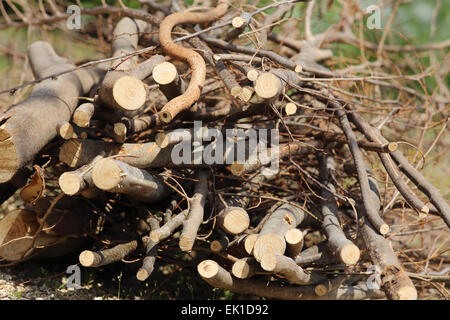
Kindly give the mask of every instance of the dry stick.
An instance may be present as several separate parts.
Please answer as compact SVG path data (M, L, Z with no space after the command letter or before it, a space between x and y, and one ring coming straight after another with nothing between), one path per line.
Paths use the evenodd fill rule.
M328 104L332 107L336 109L336 114L343 131L346 136L349 147L354 160L355 166L357 171L358 179L361 191L361 195L366 213L368 218L378 231L383 235L387 234L389 231L389 227L380 216L377 210L373 206L371 198L369 198L370 188L367 174L366 167L362 153L357 143L356 137L351 127L346 113L340 103L334 100L330 94L328 101Z
M245 12L242 12L240 16L233 18L231 23L234 29L233 29L227 33L225 37L225 41L230 42L236 38L243 32L250 22L252 17L251 16L251 15Z
M168 62L163 62L154 67L152 75L155 82L159 84L159 88L163 93L169 101L185 92L186 88L186 84L180 77L176 68L172 63Z
M137 110L143 106L146 100L146 89L144 83L139 79L133 76L129 70L137 66L137 56L133 56L128 59L120 63L114 70L110 70L106 75L100 86L98 93L98 102L110 108L125 111L133 111ZM139 28L138 23L131 18L125 17L120 20L113 31L112 50L112 57L121 56L136 51L138 42Z
M250 223L250 219L248 213L243 208L239 207L227 207L217 214L216 218L216 222L217 226L227 233L230 234L239 234L245 231L249 227Z
M58 123L70 120L73 112L77 105L78 97L86 95L89 91L99 80L104 71L97 69L80 70L60 76L55 80L45 80L35 86L30 95L25 101L13 106L0 116L0 183L10 180L16 172L34 158L37 153L58 134L55 129ZM32 44L27 51L35 78L41 78L59 72L71 69L75 66L56 54L50 44L40 41Z
M317 295L319 296L323 296L336 289L344 283L344 281L349 277L346 275L339 275L341 276L337 276L332 279L328 279L324 281L324 282L317 285L316 285L314 290Z
M158 242L153 241L150 239L148 239L146 245L146 255L143 260L142 267L138 270L136 274L136 278L140 281L145 281L152 273L154 269L154 265L156 261L157 253L157 246ZM153 217L150 221L151 230L155 230L159 228L159 221Z
M243 163L235 162L230 166L230 170L234 176L242 176L245 174L253 172L259 169L263 166L274 161L288 157L292 155L306 155L310 154L314 152L314 147L318 144L314 141L310 141L307 145L305 143L301 142L288 143L280 145L277 152L270 148L267 150L267 154L270 154L270 158L263 162L259 159L258 155L251 156Z
M87 267L98 267L116 262L121 260L133 252L137 249L139 244L138 240L134 240L129 242L118 245L109 249L104 250L95 252L88 250L83 251L79 256L79 260L82 266ZM147 243L149 237L143 237L142 240L143 243Z
M159 242L169 237L178 227L182 226L183 223L187 217L189 212L188 210L183 211L172 218L161 227L159 229L153 230L150 233L150 239L155 242Z
M304 211L297 207L289 204L284 204L274 211L268 220L264 224L260 232L259 233L253 249L253 254L258 261L261 261L263 255L267 253L284 254L286 247L285 234L289 229L297 227L305 218L307 214Z
M142 201L149 202L155 202L164 198L167 194L168 190L165 183L158 177L151 174L147 171L129 165L121 161L106 158L98 161L94 165L92 172L92 180L97 188L110 192L121 193L130 195Z
M261 268L260 264L252 257L246 257L240 259L233 264L232 269L232 274L236 277L240 279L245 279L249 278L258 273L265 272Z
M193 38L189 40L189 43L198 49L200 49L201 54L206 61L213 67L214 67L217 73L232 96L235 97L239 96L242 90L241 86L237 82L234 75L228 70L226 66L222 61L218 61L214 59L214 54L210 48L204 42L197 38Z
M307 299L317 300L318 298L314 291L314 286L282 285L275 282L268 282L263 280L247 279L234 279L231 274L219 265L214 260L204 260L196 267L200 275L211 286L238 293L254 295L270 298L285 300L309 300ZM384 294L378 290L371 290L362 284L354 286L342 286L326 295L319 298L321 299L342 300L377 299L383 298Z
M360 222L361 226L360 228L362 237L373 264L379 267L381 272L381 286L388 299L403 300L413 300L417 299L417 292L411 280L406 273L392 248L392 245L390 241L377 233L369 221L364 216ZM371 197L374 209L379 210L381 203L378 188L378 186L375 181L368 195Z
M291 10L295 4L296 3L289 3L284 6L280 6L272 13L267 15L264 20L263 23L264 28L262 28L262 29L258 34L260 41L260 46L261 48L265 48L267 44L268 34L270 30L272 25L283 17L285 13Z
M204 208L208 191L208 179L209 171L205 170L200 170L196 177L198 181L196 184L194 194L190 202L190 209L188 217L183 223L183 229L180 238L179 245L181 250L187 252L191 251L195 242L197 236L198 230L203 220L204 212Z
M431 184L412 166L408 162L401 152L397 150L389 155L379 154L380 157L388 173L391 172L390 177L404 198L415 208L420 212L427 213L429 209L413 194L404 182L404 181L395 170L392 159L398 163L400 169L430 200L431 203L435 206L445 223L450 227L450 209L448 204L436 188ZM387 143L388 141L372 127L360 117L354 113L350 113L349 118L366 137L369 140L380 143Z
M72 120L77 126L82 127L89 127L90 122L94 114L95 110L95 106L93 103L87 102L89 103L84 103L75 109Z
M316 245L312 246L304 250L298 254L295 258L295 262L299 265L308 265L312 263L321 264L331 264L338 263L338 261L335 257L330 250L328 246L325 242L323 242Z
M262 257L260 262L263 269L270 272L282 274L284 277L285 275L287 281L293 284L307 285L323 281L324 280L324 276L313 273L306 272L299 266L298 266L294 260L281 254L271 253L265 253Z
M90 188L96 188L94 183L92 179L92 169L94 164L102 158L101 156L96 156L92 162L81 167L76 170L72 171L67 171L62 174L59 178L58 182L61 189L65 194L72 196Z
M189 108L192 104L196 102L200 96L202 87L203 87L206 75L206 66L202 57L196 52L190 49L179 46L174 43L171 36L172 30L176 25L190 23L205 23L213 21L225 14L228 8L228 4L224 0L220 0L216 8L212 9L205 13L199 13L185 12L175 13L168 16L163 20L160 26L159 37L160 44L164 51L172 57L186 61L189 65L192 71L191 79L186 90L182 95L175 98L168 102L163 108L159 114L162 121L168 124L180 112Z
M329 247L335 254L341 262L347 265L353 265L357 263L360 257L360 252L359 248L347 239L341 227L338 215L338 209L337 204L331 193L324 189L321 193L322 200L320 201L321 205L321 210L323 218L322 227L326 233ZM334 185L329 180L329 171L335 170L335 165L334 160L331 156L323 154L319 160L320 166L320 178L323 184L327 185L334 193L335 191Z
M302 251L304 243L304 239L302 231L296 228L295 228L286 232L285 237L285 239L287 247L286 252L288 257L294 258Z
M97 155L110 156L115 156L116 159L138 168L158 168L170 165L172 163L171 158L171 148L161 149L153 142L135 144L127 143L121 145L98 140L82 139L72 139L63 144L60 150L59 157L60 161L72 167L78 167L90 163Z

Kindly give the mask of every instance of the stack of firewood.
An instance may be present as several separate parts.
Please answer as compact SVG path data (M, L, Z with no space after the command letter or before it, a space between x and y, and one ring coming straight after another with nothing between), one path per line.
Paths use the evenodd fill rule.
M404 156L395 141L389 141L359 113L357 97L330 84L330 79L349 77L330 70L318 62L332 57L331 51L320 48L327 35L312 35L308 28L303 42L260 28L258 48L240 44L241 35L261 24L256 18L266 8L240 14L225 1L221 0L208 11L183 11L176 2L170 7L143 0L143 10L103 6L96 9L84 9L83 14L120 14L111 36L111 58L77 65L58 55L49 42L37 41L29 46L28 57L35 79L30 96L0 115L0 201L4 202L19 190L21 208L7 213L0 223L0 256L5 266L29 259L60 256L69 252L79 252L79 261L83 267L98 267L132 257L140 259L142 265L135 276L142 281L149 280L156 265L180 252L191 255L200 276L212 286L243 294L283 299L417 299L417 290L390 243L390 222L381 215L384 202L378 183L383 180L373 172L380 166L367 160L380 161L401 196L401 202L417 220L436 215L450 225L450 207L442 196ZM285 1L269 6L277 9L262 22L268 26L279 20L295 6L295 1ZM408 184L407 178L428 198L424 202ZM393 87L389 82L367 79L367 84ZM172 31L184 34L182 39L172 40ZM192 252L204 252L202 261L197 261ZM257 157L261 142L266 158ZM311 15L313 0L304 6ZM274 52L269 41L280 44ZM395 89L405 91L409 88L394 85ZM214 162L204 161L211 154Z

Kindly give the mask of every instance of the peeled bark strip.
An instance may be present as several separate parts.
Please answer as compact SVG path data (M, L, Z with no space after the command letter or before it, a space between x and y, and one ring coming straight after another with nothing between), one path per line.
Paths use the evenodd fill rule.
M179 227L182 226L187 217L189 212L188 210L184 210L171 219L161 227L159 229L153 230L150 233L150 239L155 242L158 242L167 238Z
M160 149L155 142L131 144L133 143L126 143L121 145L100 140L81 139L72 139L63 144L60 150L59 155L60 161L70 166L76 168L89 163L98 155L106 157L114 155L116 159L138 168L158 168L166 166L172 163L171 158L171 148Z
M187 109L198 100L206 77L206 66L202 57L196 52L192 50L175 44L172 39L171 34L172 30L176 25L188 23L194 23L194 24L211 22L217 19L226 13L228 6L227 1L220 0L216 7L205 13L182 12L169 15L163 20L160 26L159 38L160 44L164 51L173 57L188 62L192 72L191 79L185 93L171 100L165 105L160 113L161 120L166 123L171 122L174 117L182 111Z
M324 189L321 193L322 198L327 200L321 200L321 210L323 218L322 227L326 232L328 244L330 248L335 254L341 262L347 265L353 265L357 263L360 257L360 252L359 248L347 239L341 227L338 215L338 208L335 200L330 192ZM335 193L334 185L328 181L329 179L329 170L335 170L334 158L324 155L319 159L320 163L320 177L323 183Z
M103 72L99 68L82 69L59 76L56 80L49 79L35 85L30 95L25 101L13 106L0 117L0 183L10 180L18 170L31 161L40 150L55 137L57 133L55 129L59 123L70 120L78 102L78 98L88 93L91 88L98 82ZM32 43L28 50L28 54L35 78L42 78L60 72L72 69L76 67L65 59L58 56L50 44L42 41Z
M262 256L261 261L261 267L265 270L271 272L282 274L291 283L295 284L306 285L322 281L324 277L316 274L305 272L301 267L296 264L294 260L281 254L267 253Z
M240 279L244 279L252 277L254 275L259 272L263 272L265 270L262 270L260 264L254 258L250 257L246 257L241 259L240 259L233 264L232 269L232 274L236 277Z
M87 267L98 267L116 262L121 260L127 256L132 253L137 249L139 244L138 240L134 240L129 242L118 245L109 249L104 250L95 252L88 250L83 251L79 256L79 260L82 266ZM142 240L143 243L147 243L148 237L144 237Z
M184 93L186 89L186 85L180 77L176 68L172 63L168 62L162 62L154 67L152 75L155 82L159 84L159 88L163 93L169 101L180 95Z
M101 156L97 156L92 162L77 169L78 170L64 172L59 178L58 182L61 189L64 193L71 196L79 193L83 191L91 188L95 188L95 185L92 179L92 169L95 163L103 158Z
M122 193L130 195L144 202L155 202L164 198L168 192L165 184L160 178L155 176L144 170L136 168L118 160L108 159L103 159L96 162L92 171L92 180L97 188L110 192Z
M296 227L305 219L306 213L298 207L288 204L284 204L273 212L269 219L265 223L259 233L253 249L253 254L258 261L261 261L263 255L269 253L280 254L284 254L286 248L285 233L292 228Z
M205 202L208 191L208 178L209 172L205 170L206 171L200 171L195 178L199 181L196 184L194 194L190 203L191 206L188 217L183 223L183 229L180 238L179 245L181 250L189 253L192 249L196 239L198 230L203 220Z
M326 295L319 298L314 291L314 286L287 285L281 285L277 283L267 283L267 281L261 281L253 279L234 279L231 274L220 266L215 261L209 260L203 260L197 267L199 274L207 283L214 287L232 291L237 293L255 295L269 298L285 300L315 300L319 299L342 300L380 299L385 297L383 293L379 290L369 290L365 284L359 284L355 286L342 286Z
M250 219L248 213L243 209L239 207L228 207L219 212L216 218L217 226L227 233L230 234L239 234L245 231L249 227L250 223Z

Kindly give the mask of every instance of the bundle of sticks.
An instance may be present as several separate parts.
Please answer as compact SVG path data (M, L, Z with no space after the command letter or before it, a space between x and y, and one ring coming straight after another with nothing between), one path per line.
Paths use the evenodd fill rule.
M211 286L241 294L280 299L417 299L414 273L404 267L392 242L398 227L429 222L450 226L450 207L441 194L401 152L398 141L389 141L380 130L396 115L392 111L378 127L360 111L383 102L334 85L355 81L347 72L333 71L319 62L331 59L334 54L321 46L334 42L360 43L349 30L351 7L346 1L342 10L342 23L314 36L310 25L315 1L300 4L305 10L305 32L303 40L294 39L282 32L271 32L274 25L293 10L298 1L281 1L255 10L239 11L224 0L201 10L188 10L175 1L168 5L143 0L141 10L106 6L81 10L81 14L119 16L111 33L101 36L111 40L111 57L76 65L57 54L50 43L38 40L28 47L28 57L35 79L29 97L0 114L0 202L20 196L21 208L8 212L0 222L0 256L4 267L33 258L57 256L79 251L79 261L83 267L99 267L133 257L141 262L136 278L146 282L159 262L176 263L175 253L184 252L200 275ZM363 84L382 90L395 90L410 98L427 101L436 108L436 116L444 114L449 101L439 97L427 97L409 87L371 77L364 77ZM53 15L27 20L27 24L49 25L68 17L53 6ZM386 180L391 180L401 198L386 204ZM0 28L24 26L18 17L0 24ZM258 44L245 44L255 36ZM183 36L173 40L174 31ZM386 179L379 173L382 167L386 173ZM23 87L7 90L12 94ZM263 14L274 7L274 13Z

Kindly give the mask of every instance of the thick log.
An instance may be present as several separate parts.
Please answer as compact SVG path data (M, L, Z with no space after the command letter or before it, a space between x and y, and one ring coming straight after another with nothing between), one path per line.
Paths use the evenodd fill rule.
M89 163L98 155L106 157L114 155L116 159L138 168L158 168L166 166L172 163L171 158L171 148L160 149L155 142L134 144L126 143L121 145L98 140L82 139L72 139L63 144L60 150L59 155L60 161L70 166L76 168Z
M263 255L269 253L280 254L284 254L286 247L285 235L288 230L296 227L303 222L307 214L302 210L296 206L288 204L284 204L273 212L268 220L264 224L260 232L259 233L253 249L253 254L258 261L261 261Z
M97 83L104 72L98 68L81 69L59 76L56 80L52 79L45 80L35 85L29 97L24 101L11 107L5 113L0 116L0 183L10 180L19 169L34 159L37 153L55 137L57 133L55 129L59 123L70 120L78 102L78 98L88 93L91 88ZM50 44L41 40L32 44L27 51L35 78L42 78L61 72L74 69L74 65L57 55Z
M240 279L245 279L249 278L258 273L261 273L265 271L261 269L261 268L260 264L252 257L247 257L240 259L233 264L232 269L232 274L236 277Z

